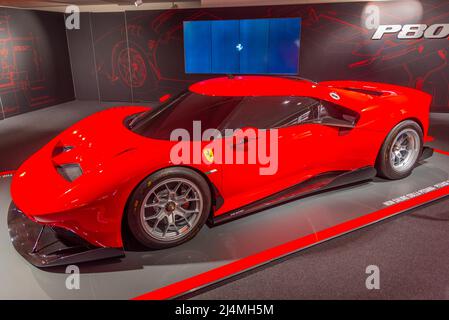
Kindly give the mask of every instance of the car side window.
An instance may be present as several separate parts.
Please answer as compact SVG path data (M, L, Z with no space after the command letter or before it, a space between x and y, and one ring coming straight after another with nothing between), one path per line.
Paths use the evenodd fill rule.
M312 122L318 118L318 111L319 101L309 97L287 96L268 96L266 97L247 97L242 100L239 105L229 117L225 121L223 125L223 129L235 129L247 127L253 127L261 129L265 129L278 128L305 123Z

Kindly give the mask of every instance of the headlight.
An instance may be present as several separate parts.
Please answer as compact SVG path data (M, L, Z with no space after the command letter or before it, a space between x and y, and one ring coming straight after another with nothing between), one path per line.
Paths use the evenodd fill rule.
M78 178L83 174L82 170L79 164L66 164L58 166L56 168L59 174L68 181L72 182Z

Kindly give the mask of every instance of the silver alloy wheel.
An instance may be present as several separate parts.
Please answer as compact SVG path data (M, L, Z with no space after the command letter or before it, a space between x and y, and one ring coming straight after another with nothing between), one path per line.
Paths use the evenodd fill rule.
M183 237L187 234L197 225L200 218L203 207L203 199L199 188L189 180L181 178L171 178L163 181L153 187L146 195L140 209L140 218L146 232L152 237L161 241L173 241Z
M408 128L401 131L396 137L392 145L389 153L390 155L390 163L393 169L397 172L405 172L412 168L418 159L421 145L420 138L417 132L412 129Z

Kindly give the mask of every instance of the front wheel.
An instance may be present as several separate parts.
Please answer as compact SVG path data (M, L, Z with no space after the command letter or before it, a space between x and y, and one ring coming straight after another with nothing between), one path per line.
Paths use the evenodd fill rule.
M127 216L129 228L136 239L143 245L151 249L161 249L176 246L193 238L199 231L206 221L211 208L211 195L207 182L197 173L186 168L170 168L159 171L145 179L134 192L129 202Z
M407 120L399 124L390 132L385 141L378 156L377 163L377 168L379 176L392 180L402 179L410 175L415 167L422 152L423 146L423 133L421 128L415 121Z

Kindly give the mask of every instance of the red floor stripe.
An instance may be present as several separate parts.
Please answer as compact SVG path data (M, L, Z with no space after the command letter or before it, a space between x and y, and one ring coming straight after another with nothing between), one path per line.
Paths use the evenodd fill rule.
M0 172L0 177L1 177L14 174L15 172L15 170L9 170L11 171L6 171Z
M384 208L380 210L340 224L335 226L272 248L244 258L178 282L155 290L132 299L135 300L157 300L170 299L193 290L224 279L241 272L297 251L312 245L352 231L408 210L423 204L443 197L449 195L449 186L428 193L412 199ZM435 149L435 152L449 156L449 152L441 150Z
M449 152L437 149L434 149L435 152L445 155L449 156Z
M449 195L449 187L445 187L418 197L380 210L324 230L275 247L206 272L179 282L161 288L135 298L137 300L159 300L172 298L195 289L226 278L248 269L307 247L322 241L335 237L389 217L433 200Z

